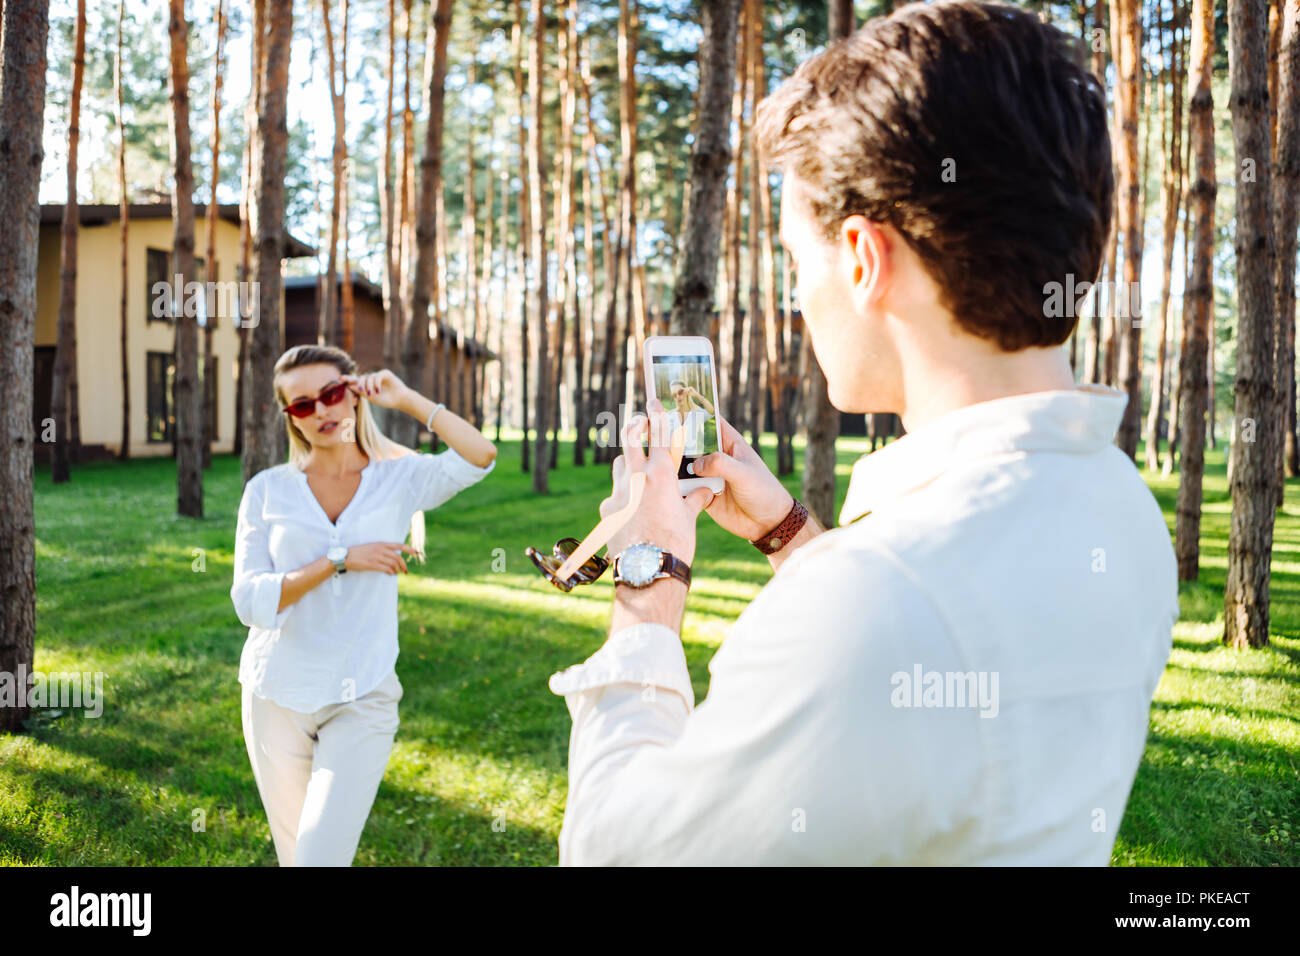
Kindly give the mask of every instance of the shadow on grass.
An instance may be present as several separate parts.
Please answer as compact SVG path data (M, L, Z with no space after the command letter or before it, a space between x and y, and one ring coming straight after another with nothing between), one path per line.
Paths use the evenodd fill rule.
M1295 756L1286 749L1210 735L1173 735L1152 731L1118 836L1124 845L1119 862L1160 862L1176 865L1292 866L1295 836L1300 823L1296 784L1300 775ZM1122 859L1137 852L1137 859Z

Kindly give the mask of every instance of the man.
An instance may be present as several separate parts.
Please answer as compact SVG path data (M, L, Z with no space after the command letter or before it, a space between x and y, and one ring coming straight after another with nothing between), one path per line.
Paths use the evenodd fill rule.
M781 238L796 263L804 319L835 405L844 411L900 413L907 435L855 464L837 530L822 532L729 425L721 424L721 451L700 460L695 473L725 478L726 491L679 496L667 452L638 445L647 419L630 422L604 513L620 505L631 471L648 475L641 508L608 548L632 569L617 579L610 637L587 662L551 677L574 717L561 864L1107 864L1142 752L1152 698L1169 652L1178 609L1175 564L1164 519L1131 461L1112 444L1127 398L1113 389L1075 385L1063 348L1076 318L1044 304L1054 283L1096 279L1109 224L1113 185L1104 94L1062 33L1015 7L960 0L900 8L805 63L759 110L757 132L764 155L783 170ZM708 698L696 708L678 632L688 590L686 573L647 575L646 543L671 554L664 567L693 562L699 510L767 552L775 573L711 659Z

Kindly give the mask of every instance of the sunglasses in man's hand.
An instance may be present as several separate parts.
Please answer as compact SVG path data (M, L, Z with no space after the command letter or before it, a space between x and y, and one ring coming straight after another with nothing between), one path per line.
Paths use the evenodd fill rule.
M558 576L558 572L579 547L580 543L576 538L567 537L556 542L550 555L544 554L531 547L527 548L525 553L544 576L561 591L568 593L577 585L591 583L598 579L610 565L608 558L596 555L590 557L566 580L561 580Z

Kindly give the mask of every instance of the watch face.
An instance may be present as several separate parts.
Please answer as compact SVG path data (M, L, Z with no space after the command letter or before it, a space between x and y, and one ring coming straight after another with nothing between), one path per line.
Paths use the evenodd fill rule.
M662 554L661 550L653 545L637 544L624 551L620 559L620 576L628 583L634 586L643 586L651 582L660 569Z
M347 549L340 547L333 547L327 553L328 560L335 561L346 558L347 553Z

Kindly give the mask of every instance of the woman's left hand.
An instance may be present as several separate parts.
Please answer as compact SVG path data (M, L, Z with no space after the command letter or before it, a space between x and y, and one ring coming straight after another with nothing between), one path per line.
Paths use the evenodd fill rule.
M343 375L342 380L350 386L357 394L365 397L376 406L395 409L406 395L408 388L391 370L385 369L360 376Z

